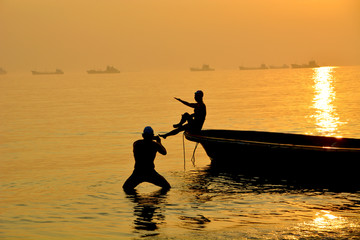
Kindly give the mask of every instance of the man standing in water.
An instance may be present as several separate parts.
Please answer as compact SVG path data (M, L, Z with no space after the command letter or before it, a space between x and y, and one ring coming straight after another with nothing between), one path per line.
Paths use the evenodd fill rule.
M183 114L181 119L179 123L172 125L175 129L166 134L160 135L158 135L164 138L164 139L169 136L175 135L184 130L192 132L197 132L201 130L205 120L206 114L206 106L203 101L203 92L200 90L196 91L194 97L196 103L189 103L179 98L174 98L184 104L185 105L195 109L193 114L186 113Z
M142 135L143 139L138 140L134 142L133 146L133 150L135 161L134 171L130 177L126 181L123 186L124 191L129 191L133 190L138 185L143 182L149 182L161 187L164 190L169 190L171 187L165 178L155 171L155 167L154 162L157 152L163 155L167 154L165 147L161 143L160 137L154 137L154 133L153 129L149 126L145 127Z

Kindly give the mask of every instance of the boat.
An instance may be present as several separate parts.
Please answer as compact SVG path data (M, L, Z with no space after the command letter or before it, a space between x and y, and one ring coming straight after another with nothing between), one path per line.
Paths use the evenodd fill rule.
M262 64L258 67L248 67L240 66L239 69L242 70L261 70L268 69L268 67L264 64Z
M35 75L49 75L60 74L64 74L64 72L60 69L56 69L56 71L52 72L46 72L32 71L32 74Z
M112 66L106 66L108 67L104 70L88 70L87 73L90 74L101 74L116 73L120 73L120 71L114 67Z
M0 68L0 74L6 74L7 73L4 69Z
M203 64L201 68L190 68L191 71L213 71L216 69L210 68L211 67L207 64Z
M268 67L271 69L285 69L289 68L289 65L285 64L281 65L283 66L279 66L271 65Z
M310 176L321 177L321 179L346 178L358 182L360 187L358 176L358 162L360 159L360 139L318 136L299 134L256 131L224 130L218 129L211 129L207 130L203 130L197 133L185 132L185 136L188 140L200 143L211 160L211 163L220 166L227 166L231 168L241 169L241 171L259 174L269 174L274 176L297 177L309 178Z
M309 63L307 64L300 64L302 65L296 64L291 64L291 67L294 68L316 68L321 67L314 61L309 61Z

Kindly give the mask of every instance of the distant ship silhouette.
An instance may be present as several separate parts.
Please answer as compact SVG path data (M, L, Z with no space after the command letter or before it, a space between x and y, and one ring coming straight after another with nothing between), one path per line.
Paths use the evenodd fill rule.
M246 67L240 66L239 69L242 70L259 70L268 69L268 67L264 64L262 64L258 67Z
M285 64L281 65L283 66L279 66L271 65L268 67L271 69L281 69L290 68L289 65Z
M300 64L302 65L296 64L291 64L292 68L316 68L321 67L314 61L309 61L309 63L307 64Z
M120 71L119 70L112 66L107 66L106 70L88 70L87 73L90 74L99 74L114 73L120 73Z
M47 75L60 74L64 74L64 72L60 69L56 69L56 71L54 72L46 72L32 71L32 74L35 75Z
M210 68L210 66L206 64L202 64L204 65L200 68L190 68L191 71L213 71L216 69Z

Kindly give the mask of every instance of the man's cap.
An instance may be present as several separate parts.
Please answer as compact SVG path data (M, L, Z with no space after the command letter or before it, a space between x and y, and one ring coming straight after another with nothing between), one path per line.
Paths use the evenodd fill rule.
M150 135L154 135L154 131L153 130L150 126L146 126L143 131L143 134Z

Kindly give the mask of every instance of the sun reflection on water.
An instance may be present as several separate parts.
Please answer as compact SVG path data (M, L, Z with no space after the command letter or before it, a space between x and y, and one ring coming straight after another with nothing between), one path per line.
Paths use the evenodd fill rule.
M317 132L323 135L328 136L333 136L337 134L338 128L341 123L340 119L336 110L336 107L334 103L336 99L336 92L334 88L334 71L335 67L323 67L319 68L315 68L313 77L314 83L313 87L314 89L314 95L312 108L316 111L311 117L315 120L316 128Z
M338 216L334 213L330 211L326 210L321 210L314 213L314 218L310 221L299 224L295 229L297 230L297 233L286 237L285 239L338 239L339 234L343 233L345 234L348 232L356 232L359 227L358 222L355 222L345 217ZM346 236L342 239L347 239Z
M316 213L316 216L313 222L313 226L317 228L329 228L327 227L335 228L339 225L341 218L338 217L334 215L329 211L322 210L322 211Z
M317 233L321 232L325 233L326 232L330 233L338 231L342 229L351 228L356 228L359 226L358 225L348 221L348 220L349 219L334 215L331 211L324 210L320 210L322 211L316 212L315 217L312 221L304 224L305 229L309 230L309 231L314 233L317 232Z

